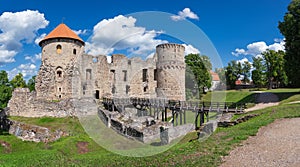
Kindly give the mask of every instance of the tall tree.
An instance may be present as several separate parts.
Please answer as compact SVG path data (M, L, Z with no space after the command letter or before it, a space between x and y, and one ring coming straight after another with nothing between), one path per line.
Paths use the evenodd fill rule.
M300 75L298 75L300 68L299 63L300 65L300 54L299 50L300 46L300 0L292 0L288 7L288 12L285 14L283 22L279 22L279 24L278 28L279 28L281 33L285 36L285 48L286 52L285 61L286 59L285 67L288 78L291 85L292 86L296 87L300 87Z
M31 90L29 91L34 91L35 89L35 80L36 76L32 76L32 78L28 80L27 87Z
M265 86L266 84L266 77L265 72L266 70L263 57L254 57L252 58L253 60L253 64L254 70L252 72L252 77L253 83L257 86L261 88Z
M272 89L274 82L276 82L276 85L286 85L287 83L287 77L284 68L284 62L285 64L284 57L285 53L284 52L280 50L276 52L277 51L272 50L268 50L262 53L262 54L265 61L266 70L266 74L268 83L268 89Z
M11 98L12 90L10 86L10 85L6 71L2 71L4 70L0 71L0 108L4 108L6 107L9 100Z
M235 62L237 61L231 61L230 63L229 61L227 68L226 66L225 74L226 78L227 86L229 86L231 89L235 87L235 83L237 79L239 79L240 76L242 72L241 65L242 64Z
M250 71L252 67L251 63L249 61L245 61L242 65L239 61L241 68L241 72L243 76L243 80L242 80L244 84L248 83L250 80Z
M190 69L192 72L194 74L197 85L199 92L204 92L205 88L210 88L211 86L211 77L209 71L211 70L211 64L209 58L206 56L201 56L198 54L190 54L186 56L185 55L185 60L186 64ZM208 69L209 67L210 69Z
M13 89L16 88L20 87L22 88L26 87L26 83L24 79L23 78L23 77L22 73L20 73L16 75L10 82L11 85Z

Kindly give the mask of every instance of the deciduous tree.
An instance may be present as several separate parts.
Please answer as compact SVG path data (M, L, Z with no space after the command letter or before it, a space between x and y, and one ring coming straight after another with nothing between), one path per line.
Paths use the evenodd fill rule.
M11 98L12 90L10 86L10 85L6 71L2 71L4 70L0 71L0 108L4 108L6 107L9 100Z
M10 82L11 85L13 89L15 88L22 87L20 88L24 88L26 87L26 83L24 79L23 80L23 76L22 73L20 73L16 75Z
M206 56L200 56L200 54L190 54L186 56L185 57L185 61L187 66L189 66L186 68L190 68L195 77L196 82L199 92L204 92L205 87L206 88L210 88L211 86L211 77L209 71L210 71L212 66L208 57Z
M285 48L286 52L285 59L285 65L286 73L288 77L290 85L296 87L300 87L300 77L299 73L300 69L300 54L299 50L300 46L300 0L292 0L288 7L288 12L285 14L283 22L279 22L279 24L278 28L279 28L281 33L285 36Z

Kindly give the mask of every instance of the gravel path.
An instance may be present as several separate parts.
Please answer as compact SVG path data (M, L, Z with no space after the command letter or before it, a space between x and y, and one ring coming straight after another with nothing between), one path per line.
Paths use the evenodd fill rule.
M283 119L277 120L267 126L261 128L257 134L257 136L252 136L243 142L242 141L242 146L238 147L232 151L231 151L230 155L224 158L224 162L221 167L264 167L300 167L300 118L293 118L291 119Z

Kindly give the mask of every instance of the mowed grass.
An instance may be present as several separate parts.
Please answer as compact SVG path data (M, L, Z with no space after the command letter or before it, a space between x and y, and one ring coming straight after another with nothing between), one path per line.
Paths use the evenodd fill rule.
M255 92L251 91L248 89L243 89L241 90L237 90L221 91L217 91L209 92L203 97L202 101L209 102L219 102L234 103L238 105L238 106L246 104L243 106L248 108L251 107L255 105L255 98L257 94Z
M0 141L4 141L10 144L10 150L6 150L0 144L0 166L217 166L221 164L222 160L222 156L228 155L231 150L240 145L241 141L245 140L250 136L255 136L259 128L273 122L275 119L286 118L300 117L300 104L291 104L283 103L278 106L252 112L253 113L259 113L260 115L246 122L227 128L219 128L206 140L202 142L196 140L197 134L193 132L189 134L173 147L167 151L150 157L126 157L109 152L97 145L84 131L77 118L28 118L12 117L16 120L48 127L53 129L60 128L68 131L70 136L62 138L55 142L46 144L44 143L24 142L17 138L11 135L4 135L0 136ZM89 152L85 154L79 154L76 145L80 141L84 141L89 143ZM285 99L286 102L299 101L300 97L295 91L291 91L294 95L290 96Z

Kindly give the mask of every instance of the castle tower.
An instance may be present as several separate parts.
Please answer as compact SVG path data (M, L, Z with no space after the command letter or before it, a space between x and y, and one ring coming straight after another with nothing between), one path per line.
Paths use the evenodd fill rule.
M157 73L156 71L157 79L157 96L161 98L166 98L170 100L179 100L184 101L185 99L185 67L184 54L185 48L183 45L177 44L172 44L169 43L165 44L161 44L156 47L157 61Z
M85 42L73 32L69 27L64 24L60 24L42 40L39 43L42 49L42 63L37 77L35 86L38 98L43 99L52 100L56 100L63 99L71 97L72 93L72 81L73 69L76 62L78 56L83 55Z

